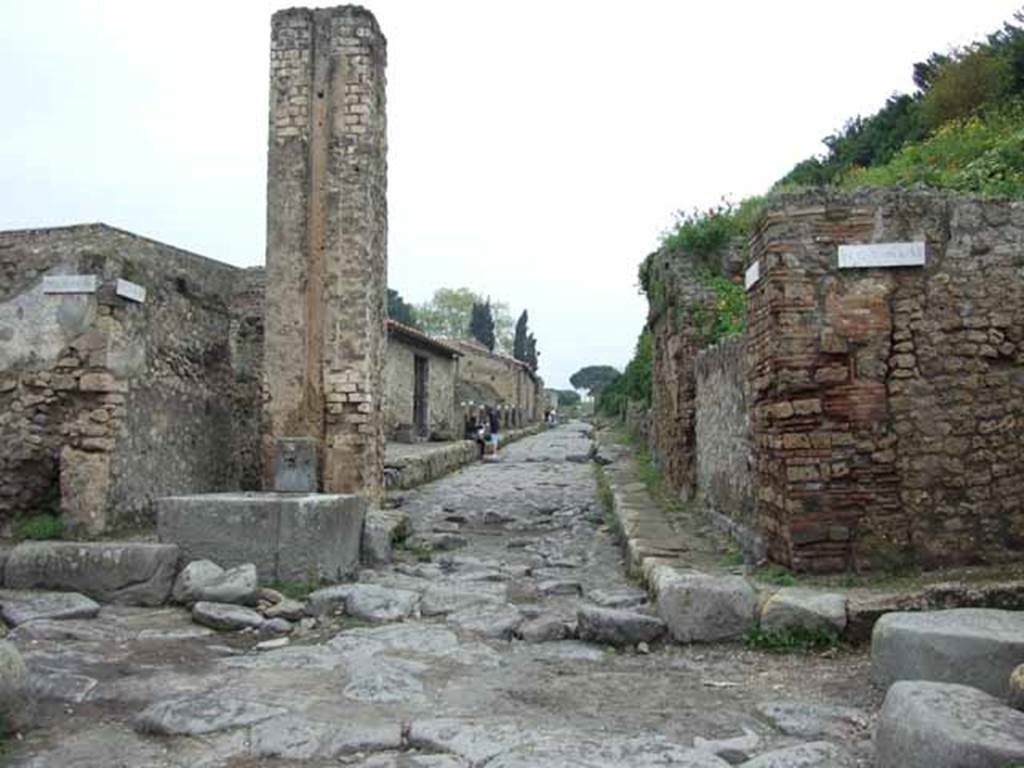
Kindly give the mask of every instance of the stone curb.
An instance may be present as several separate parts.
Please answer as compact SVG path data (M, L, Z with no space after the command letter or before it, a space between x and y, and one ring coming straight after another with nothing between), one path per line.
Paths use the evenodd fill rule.
M1024 579L984 584L970 584L959 582L935 583L913 591L852 594L815 590L820 598L832 595L843 599L846 606L846 622L834 621L841 638L851 643L868 643L875 623L884 614L900 611L931 611L951 608L970 607L1024 610ZM622 543L628 573L645 585L653 602L658 598L652 582L655 569L668 568L691 574L696 571L686 560L682 542L676 538L669 519L650 497L644 484L611 466L605 467L605 476L612 493L614 514L622 531ZM750 583L758 597L757 618L759 622L767 602L789 588L767 588L763 585ZM795 619L796 624L804 624L806 619Z

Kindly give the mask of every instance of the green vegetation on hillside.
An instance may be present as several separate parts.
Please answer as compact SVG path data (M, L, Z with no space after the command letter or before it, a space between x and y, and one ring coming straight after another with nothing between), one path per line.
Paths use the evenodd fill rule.
M866 187L919 185L982 195L1024 199L1024 10L997 31L971 45L932 55L913 66L915 93L892 95L874 115L851 118L842 129L823 139L826 153L799 162L772 187L768 197L750 197L735 204L726 201L705 211L678 211L671 226L662 235L659 252L647 257L639 268L639 283L655 317L671 305L670 289L654 267L655 257L684 258L695 267L698 280L714 295L714 302L696 302L688 310L708 345L744 329L746 310L746 292L717 268L726 249L747 242L768 198L776 194L814 186L852 190ZM622 413L625 398L650 403L650 339L643 336L625 373L599 397L598 408L605 413Z

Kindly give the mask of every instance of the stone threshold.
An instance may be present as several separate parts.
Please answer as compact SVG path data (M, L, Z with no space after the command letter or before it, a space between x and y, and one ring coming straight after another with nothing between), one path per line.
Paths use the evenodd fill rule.
M432 481L480 459L478 444L471 439L433 444L422 444L415 447L408 447L403 444L389 443L385 451L385 488L389 491L410 489ZM544 431L547 427L543 422L519 429L504 431L499 434L501 447Z
M765 607L773 597L788 591L832 597L845 605L846 618L840 637L847 642L862 643L870 641L875 622L882 616L890 612L926 611L956 608L986 608L1024 610L1024 579L995 580L976 583L954 580L896 588L844 587L801 582L798 577L792 588L768 584L752 576L749 566L724 566L710 539L702 541L691 531L681 530L670 515L652 498L631 455L627 453L603 468L612 496L614 514L619 524L627 571L647 588L653 601L657 600L659 573L701 574L728 582L742 575L756 594L757 612L763 620Z

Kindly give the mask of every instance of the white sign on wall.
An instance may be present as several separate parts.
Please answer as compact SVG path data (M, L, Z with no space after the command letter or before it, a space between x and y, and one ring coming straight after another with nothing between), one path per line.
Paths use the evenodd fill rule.
M839 269L850 268L898 267L924 266L926 262L926 253L925 242L900 242L857 245L840 245L838 252L838 265Z
M43 277L42 289L45 294L68 294L95 293L98 288L98 277L94 275L52 275Z
M755 261L746 269L744 279L745 289L749 291L758 281L760 278L760 261Z
M139 303L144 303L146 298L146 289L142 286L132 282L118 278L116 285L116 294L128 300Z

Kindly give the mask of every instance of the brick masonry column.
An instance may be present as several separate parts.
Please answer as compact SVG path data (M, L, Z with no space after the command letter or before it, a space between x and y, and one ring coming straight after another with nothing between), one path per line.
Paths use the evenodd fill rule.
M286 437L311 437L317 440L321 487L324 492L357 493L376 499L381 494L383 471L383 370L385 343L386 238L387 234L385 84L386 42L372 14L356 6L343 6L323 10L291 9L274 14L272 21L267 236L267 265L263 460L265 488L269 486L275 440Z

